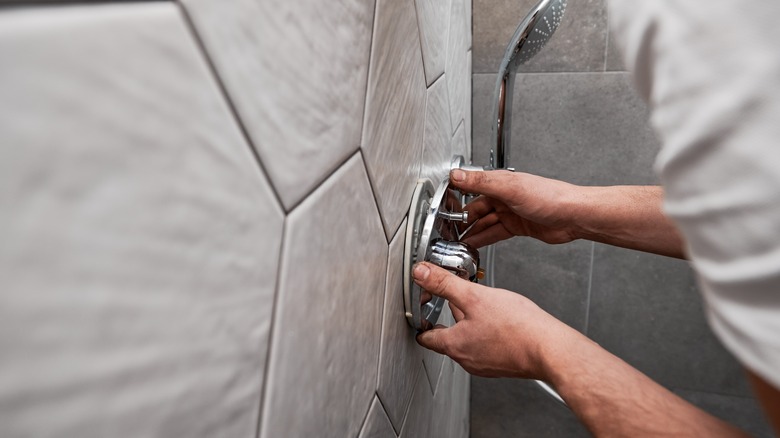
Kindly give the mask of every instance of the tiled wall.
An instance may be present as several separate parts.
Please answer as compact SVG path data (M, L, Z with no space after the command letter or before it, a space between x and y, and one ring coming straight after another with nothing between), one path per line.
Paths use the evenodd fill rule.
M417 177L443 178L454 153L470 156L471 0L185 0L172 2L49 4L16 2L0 8L0 295L0 432L3 437L397 437L465 437L468 433L469 375L450 360L418 347L404 317L401 288L406 214Z
M694 276L686 262L582 241L555 247L527 239L513 239L497 247L496 285L523 293L552 313L684 398L760 436L770 435L738 364L717 342L705 322ZM660 144L649 126L647 107L637 96L608 31L608 12L604 0L570 0L563 22L549 44L518 75L514 98L511 165L521 170L584 185L651 184L658 182L651 168ZM574 416L528 381L472 378L471 437L478 438L513 436L542 436L559 437L588 436ZM475 163L487 163L492 95L499 61L516 26L536 0L474 0L473 138Z

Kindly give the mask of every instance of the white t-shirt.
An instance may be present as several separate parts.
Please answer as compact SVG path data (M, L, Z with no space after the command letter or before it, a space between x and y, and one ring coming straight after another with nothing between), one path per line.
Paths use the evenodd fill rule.
M780 44L780 3L776 0L610 0L610 19L614 34L629 70L633 71L637 87L651 107L653 125L664 144L655 164L666 192L665 211L676 223L686 239L688 254L699 277L711 327L727 348L749 369L780 390Z

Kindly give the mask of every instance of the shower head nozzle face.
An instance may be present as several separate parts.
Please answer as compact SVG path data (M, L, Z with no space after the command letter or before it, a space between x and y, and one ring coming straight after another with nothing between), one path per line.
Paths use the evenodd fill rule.
M515 36L516 44L513 54L515 65L519 65L523 64L532 58L542 49L552 36L561 23L563 17L567 6L567 0L541 0L531 12L518 29Z

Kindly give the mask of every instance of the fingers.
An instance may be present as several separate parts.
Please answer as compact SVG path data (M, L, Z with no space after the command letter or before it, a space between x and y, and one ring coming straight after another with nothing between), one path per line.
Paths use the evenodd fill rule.
M459 169L451 170L450 179L453 184L463 192L478 194L505 201L517 194L517 187L513 187L513 180L515 176L514 172L497 170L489 171L466 171Z
M496 224L487 229L475 234L464 237L463 241L468 244L476 248L481 248L507 239L515 235L510 232L500 223L496 223Z
M448 304L450 308L452 314L454 318L456 323L461 321L465 316L465 314L456 306L450 302Z
M496 209L495 201L484 196L480 196L464 206L463 210L468 212L468 223L471 224L488 215Z
M425 348L432 350L440 354L446 354L448 349L449 335L449 329L441 325L438 325L430 330L418 334L416 338L418 343Z
M466 313L468 313L468 305L471 301L474 293L472 289L475 285L461 278L442 268L427 262L417 263L413 270L414 281L423 289L435 295L443 297L451 302Z

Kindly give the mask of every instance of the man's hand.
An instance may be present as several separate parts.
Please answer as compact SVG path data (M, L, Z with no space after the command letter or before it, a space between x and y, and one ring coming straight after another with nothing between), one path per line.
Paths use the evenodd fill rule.
M462 240L478 248L515 236L528 236L552 244L566 243L578 239L585 239L632 249L680 258L684 258L683 241L675 226L662 212L663 190L656 186L620 186L600 187L580 186L524 173L503 171L480 171L472 172L456 169L451 172L450 182L463 192L482 195L464 207L469 213L469 224L473 224Z
M464 241L478 248L515 236L528 236L552 244L566 243L576 239L573 207L580 195L581 187L562 182L524 173L514 173L506 171L468 172L455 169L451 174L451 182L463 192L483 195L468 204L465 209L469 214L469 223L476 223L465 236Z
M464 280L444 269L428 263L421 263L414 268L414 280L425 290L449 300L456 322L454 326L448 328L441 326L419 334L417 340L423 346L451 357L471 374L487 377L516 377L540 379L548 379L544 355L572 343L591 341L547 313L525 297L507 290L493 289Z
M457 323L449 328L441 326L419 334L417 340L423 346L451 357L472 374L488 377L516 377L540 379L552 384L574 412L595 436L655 437L660 436L691 437L747 437L743 432L689 404L571 328L556 319L522 296L505 290L493 289L466 281L435 265L420 263L414 269L415 282L431 293L448 299Z

